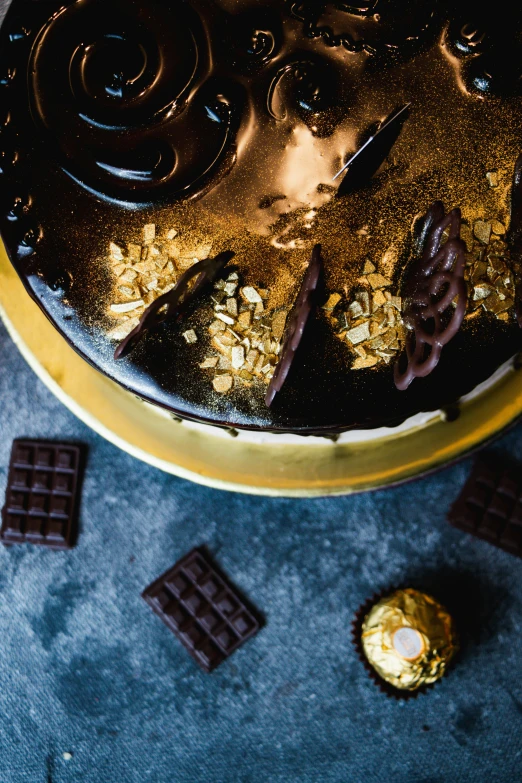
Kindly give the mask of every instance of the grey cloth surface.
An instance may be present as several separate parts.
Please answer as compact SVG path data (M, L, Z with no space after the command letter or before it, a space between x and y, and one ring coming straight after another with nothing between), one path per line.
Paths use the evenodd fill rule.
M129 457L91 432L55 400L25 364L4 330L0 327L0 497L4 490L11 440L18 436L62 438L88 443L89 453L81 507L81 533L73 552L49 552L27 545L0 550L0 783L204 783L352 783L429 783L494 781L509 783L522 779L522 562L448 527L444 516L470 470L468 461L406 486L354 497L312 500L260 499L207 489L162 473ZM413 701L396 702L383 695L369 679L351 644L350 625L356 608L375 592L409 582L439 590L464 591L473 629L460 664L432 690ZM142 589L194 545L206 543L224 569L266 617L265 628L211 675L204 674L139 596ZM522 456L521 426L488 450Z
M68 553L48 552L29 546L0 549L0 783L363 783L511 783L522 780L522 562L449 528L444 517L469 471L469 460L412 485L355 497L308 501L252 498L201 488L143 465L100 439L70 414L36 379L0 326L0 498L4 492L11 440L20 436L77 440L90 446L81 509L81 531L76 549ZM446 591L450 598L464 597L470 637L459 665L432 691L406 704L385 697L368 678L350 642L352 614L373 592L410 582ZM194 545L206 543L217 560L267 618L263 630L210 676L202 672L140 598L141 590ZM522 458L521 426L489 450ZM0 0L0 20L7 3Z

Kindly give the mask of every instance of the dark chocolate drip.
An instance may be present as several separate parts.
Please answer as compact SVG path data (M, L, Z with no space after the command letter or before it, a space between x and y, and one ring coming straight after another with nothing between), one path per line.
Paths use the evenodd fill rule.
M279 361L276 367L265 397L266 406L270 407L276 395L284 385L303 335L313 305L312 296L317 286L322 265L321 244L316 244L312 252L311 258L288 323Z
M522 277L520 271L522 268L522 153L518 158L515 164L512 183L511 198L511 215L509 231L507 238L511 253L511 257L515 270L515 310L518 324L522 329Z
M197 262L180 277L174 288L156 299L146 310L143 314L138 325L133 330L117 347L114 356L116 360L122 358L132 351L149 330L155 328L166 320L171 319L181 313L190 301L193 301L205 286L213 282L221 271L234 255L231 251L225 251L215 257ZM194 277L196 277L194 284L190 285Z
M403 320L408 330L406 338L406 353L407 365L403 372L401 368L401 357L395 366L395 385L400 390L406 390L415 377L426 377L434 370L439 361L442 349L457 333L463 321L467 303L467 290L464 278L466 246L460 237L461 211L455 208L445 216L442 202L434 202L425 216L422 234L426 233L423 255L412 265L403 294L405 302ZM447 240L443 245L443 234L448 230Z

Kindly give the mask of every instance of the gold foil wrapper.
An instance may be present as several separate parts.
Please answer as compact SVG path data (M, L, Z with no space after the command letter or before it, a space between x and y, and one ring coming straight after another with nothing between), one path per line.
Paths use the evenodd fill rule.
M399 689L412 691L436 681L444 675L449 663L459 648L453 620L444 607L428 595L408 587L388 595L376 603L367 614L362 624L362 646L369 663L386 682Z

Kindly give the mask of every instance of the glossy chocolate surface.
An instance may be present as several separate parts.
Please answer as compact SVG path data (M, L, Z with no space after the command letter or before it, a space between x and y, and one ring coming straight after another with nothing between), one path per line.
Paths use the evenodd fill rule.
M485 315L466 324L444 349L438 366L428 378L417 378L405 392L395 389L392 365L373 371L351 372L352 356L318 309L311 317L285 386L269 410L264 403L265 386L226 395L213 394L199 368L199 348L186 344L181 335L208 305L195 306L183 324L166 323L120 363L113 360L115 344L106 337L111 276L106 260L108 241L136 236L146 223L205 226L215 238L214 252L234 251L240 272L249 283L283 291L290 307L301 284L303 265L317 241L322 245L327 293L355 285L364 259L380 255L392 239L399 245L398 261L389 274L398 289L411 256L410 228L414 218L439 198L447 211L460 207L464 218L499 216L509 223L509 188L489 192L484 173L495 168L509 183L519 148L522 13L505 11L481 16L474 6L404 1L352 5L309 2L242 2L81 0L74 2L14 0L0 34L0 229L11 259L28 290L68 341L93 365L140 396L188 418L230 426L310 433L394 424L417 412L446 406L490 376L497 367L520 349L522 339L516 321L502 322ZM396 139L383 139L337 199L333 175L396 106L411 102L411 110ZM313 229L293 245L284 239L309 211L314 210ZM363 224L370 226L371 237L363 248L356 233Z

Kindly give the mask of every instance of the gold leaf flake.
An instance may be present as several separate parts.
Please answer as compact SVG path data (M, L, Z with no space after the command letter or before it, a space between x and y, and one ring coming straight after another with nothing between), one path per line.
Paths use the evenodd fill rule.
M358 301L354 301L349 305L348 310L353 319L363 315L363 309L361 305Z
M490 188L493 188L498 187L499 182L498 173L497 171L486 172L486 178L488 182Z
M497 220L492 220L491 223L491 229L494 234L499 235L504 235L506 232L506 228L503 223Z
M141 299L130 302L123 303L117 304L112 304L110 309L114 312L119 313L124 313L132 311L140 307L144 306L145 302Z
M153 260L146 259L146 260L138 262L133 266L133 270L134 270L140 273L155 272L155 264Z
M218 362L218 357L208 357L204 359L204 360L199 366L200 368L205 369L209 369L214 368L217 366Z
M188 331L183 332L183 336L186 341L188 344L192 344L196 343L198 339L196 333L193 329L186 330Z
M217 312L216 314L216 318L224 322L225 324L232 325L234 324L234 318L221 312Z
M326 303L322 308L331 312L338 304L342 297L339 293L332 293L329 297Z
M357 370L369 368L375 366L378 362L378 358L370 355L365 358L359 357L354 361L351 367L352 370Z
M483 220L476 220L473 227L473 232L475 237L484 244L487 245L489 242L491 234L491 223Z
M140 261L141 257L141 245L133 243L128 244L128 256L129 260L132 264Z
M477 301L480 300L485 299L493 293L495 289L490 284L486 283L481 283L476 285L473 292L473 300Z
M220 320L216 320L212 322L212 323L209 327L209 331L211 335L216 334L220 332L224 332L226 328L225 324L221 321Z
M237 283L231 282L227 282L224 287L224 291L226 295L230 297L234 295L236 291L237 287Z
M136 295L136 289L132 287L128 286L119 286L118 289L121 294L129 298L130 298Z
M255 315L260 315L263 311L264 313L264 306L262 301L258 301L260 302L256 302L254 312Z
M365 322L349 330L346 334L347 339L354 345L369 339L370 337L369 325L368 322Z
M124 271L124 273L120 276L119 280L123 282L130 283L131 283L136 280L138 276L137 272L130 268L129 268Z
M363 269L363 275L368 275L376 272L376 268L374 264L370 261L366 259Z
M172 228L168 230L166 235L168 240L172 240L178 235L178 231L175 229Z
M261 371L263 367L265 362L265 358L263 354L260 354L260 355L256 363L255 368L254 368L256 373L261 373Z
M492 313L496 315L509 309L513 306L513 299L502 299L496 294L491 294L487 299L483 301L483 305L485 309Z
M378 289L386 287L391 285L391 281L379 273L378 273L368 275L368 281L372 288L373 289Z
M234 317L238 317L238 311L237 300L233 298L228 298L226 301L226 309L229 314Z
M152 224L146 224L143 228L143 243L148 244L154 242L156 234L156 228L155 224L151 223Z
M213 347L215 347L219 352L225 356L231 356L231 349L230 345L225 345L221 340L222 335L218 336L215 335L212 339L211 343Z
M385 304L387 300L384 294L381 290L377 290L373 295L372 308L374 312Z
M241 293L244 299L249 302L253 304L262 304L262 300L260 294L256 290L256 289L250 286L248 286L241 289Z
M232 387L233 383L233 379L231 375L219 375L214 377L213 382L213 386L216 392L221 393L225 393L229 391Z
M275 313L273 317L271 326L272 334L276 339L281 339L284 333L287 317L287 311L280 311Z
M232 368L238 370L242 368L245 362L245 351L244 347L240 345L232 348Z
M113 262L121 262L123 259L123 251L121 247L114 242L110 242L109 245L110 257Z
M219 370L223 370L227 371L232 369L231 361L230 357L223 354L219 357L216 369Z
M237 338L233 335L228 333L220 334L218 338L222 345L229 346L234 346L238 342Z

